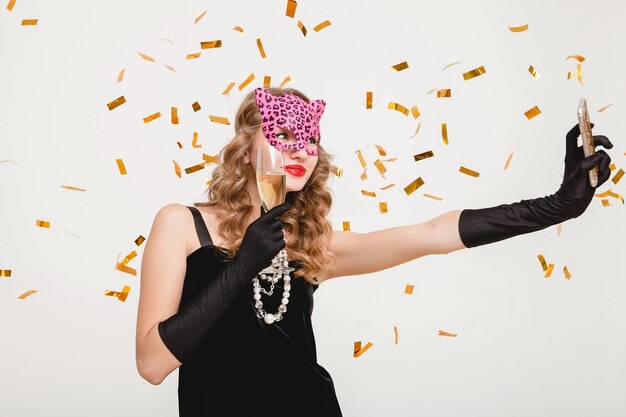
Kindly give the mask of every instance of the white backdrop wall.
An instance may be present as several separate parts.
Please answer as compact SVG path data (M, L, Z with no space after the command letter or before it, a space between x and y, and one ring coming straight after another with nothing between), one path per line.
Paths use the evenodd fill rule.
M490 1L299 1L295 18L285 17L286 1L69 1L17 0L12 10L0 9L0 161L0 187L0 269L12 271L11 277L0 277L0 415L10 417L50 415L79 416L177 416L177 370L158 386L149 385L136 373L134 353L139 277L115 270L116 261L135 249L139 255L128 264L139 272L144 245L133 244L138 235L147 237L155 214L164 204L200 202L213 165L191 174L174 175L173 159L183 168L202 162L202 152L213 156L233 136L233 127L209 122L209 114L232 118L243 96L271 76L273 87L290 75L288 84L328 103L322 122L323 143L345 174L330 179L335 198L331 219L336 230L349 220L353 232L365 232L426 221L449 210L491 206L554 193L561 182L566 132L576 123L575 108L580 96L588 99L596 134L606 134L616 146L609 152L617 169L626 168L626 130L620 120L626 100L625 9L620 1L516 2ZM623 257L624 205L612 197L607 208L596 197L583 216L554 227L487 246L419 259L386 271L325 282L316 293L313 319L320 363L332 373L345 416L626 416L626 287ZM378 143L389 153L385 181L373 167ZM386 108L389 101L420 108L418 120ZM224 45L187 61L187 54L200 52L200 42L219 39ZM120 290L125 285L132 287L125 303L104 295L105 290ZM566 75L576 70L575 54L583 55L582 84ZM419 176L426 184L408 197L402 188ZM355 152L361 148L370 166L365 182ZM374 345L357 359L352 356L355 340ZM624 181L604 184L599 190L625 194ZM462 73L483 65L486 74L464 82ZM556 265L551 276L545 279L537 255ZM450 99L425 94L433 88L451 88ZM105 105L123 94L127 102L111 112ZM432 149L435 157L415 163L413 155ZM529 121L523 113L537 104L543 113ZM180 125L170 124L170 107L179 107ZM481 173L477 179L458 172L461 164ZM447 122L449 146L442 144L440 125ZM373 91L373 109L365 109L365 91ZM122 158L129 174L120 176L115 159ZM407 60L410 68L397 73L390 66ZM333 24L317 33L311 29L328 18ZM255 39L261 38L268 58L261 59ZM241 91L237 88L252 72L257 78ZM141 119L157 111L164 116L146 124ZM512 33L507 27L529 24L526 32ZM191 148L192 132L198 132L200 148ZM39 18L37 26L21 26L21 20ZM237 83L228 96L220 94L231 81ZM388 214L379 213L378 202L388 202ZM36 220L51 221L50 229L35 226ZM297 27L298 19L309 29L306 38ZM527 70L532 64L541 76L535 80ZM363 196L361 189L377 191L376 198ZM85 188L85 192L63 189L61 184ZM412 295L403 293L407 283L416 287ZM391 181L397 186L385 191L377 189ZM17 298L29 289L38 292L24 299ZM439 330L456 333L457 337L438 336ZM510 153L514 153L508 170L502 169ZM144 61L137 52L153 57L156 62ZM573 274L569 281L562 272L564 265ZM197 100L202 108L196 113L191 106Z

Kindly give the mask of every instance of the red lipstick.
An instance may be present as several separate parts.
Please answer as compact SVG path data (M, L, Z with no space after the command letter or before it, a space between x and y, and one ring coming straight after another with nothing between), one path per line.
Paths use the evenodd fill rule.
M305 169L302 165L293 164L295 165L289 165L285 167L285 171L292 175L297 176L301 176L305 175L306 171L306 167Z

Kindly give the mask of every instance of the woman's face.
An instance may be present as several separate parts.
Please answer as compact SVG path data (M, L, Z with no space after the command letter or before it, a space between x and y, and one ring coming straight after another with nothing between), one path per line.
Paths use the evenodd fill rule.
M286 192L300 191L308 181L312 174L316 166L318 160L318 156L309 155L304 149L301 150L283 150L283 159L286 176ZM255 132L248 162L252 167L254 173L256 170L256 151L258 146L270 146L265 136L261 127L258 127ZM293 132L285 129L276 128L276 138L280 140L284 143L296 143L296 138ZM317 147L318 137L312 137L306 142L309 147Z

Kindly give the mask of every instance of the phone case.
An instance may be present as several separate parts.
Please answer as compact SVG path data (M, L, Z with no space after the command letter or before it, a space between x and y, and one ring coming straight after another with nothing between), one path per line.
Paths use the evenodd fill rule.
M595 152L595 147L588 112L586 101L584 98L581 98L577 109L577 113L582 140L584 156L587 157L593 155ZM598 178L598 167L596 166L591 170L589 172L589 181L591 186L595 188L597 186Z

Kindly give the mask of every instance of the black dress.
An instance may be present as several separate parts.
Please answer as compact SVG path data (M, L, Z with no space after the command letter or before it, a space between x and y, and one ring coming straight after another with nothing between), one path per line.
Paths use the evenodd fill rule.
M314 291L319 287L299 278L292 278L288 309L281 321L268 325L257 317L254 305L252 286L237 297L199 348L179 369L179 382L178 393L180 417L237 416L320 416L329 417L342 416L331 377L327 371L317 363L315 342L311 322ZM199 210L194 207L189 207L193 215L201 246L187 257L187 266L180 306L185 305L225 263L227 259L213 244ZM263 295L264 310L274 313L280 304L283 281L276 284L273 296ZM297 263L291 263L294 268L298 267Z

